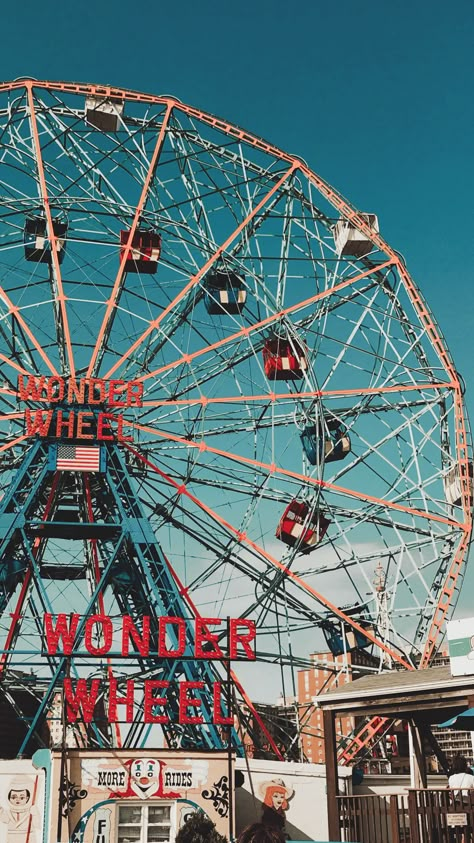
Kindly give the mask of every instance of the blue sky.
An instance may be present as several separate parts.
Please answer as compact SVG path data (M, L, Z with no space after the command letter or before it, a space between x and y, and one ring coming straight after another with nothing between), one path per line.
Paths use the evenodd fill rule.
M472 158L474 117L472 101L474 6L467 0L441 4L440 0L386 3L375 0L283 3L279 0L242 0L238 5L215 0L182 0L174 5L144 0L139 4L107 0L70 3L24 0L21 4L7 4L2 11L1 77L6 80L25 75L48 79L104 83L156 93L167 93L238 124L302 158L362 210L377 212L384 238L405 256L410 272L421 289L440 324L458 368L467 383L469 412L474 420L473 376L472 372L474 313L472 246L474 180ZM467 588L461 604L468 610Z

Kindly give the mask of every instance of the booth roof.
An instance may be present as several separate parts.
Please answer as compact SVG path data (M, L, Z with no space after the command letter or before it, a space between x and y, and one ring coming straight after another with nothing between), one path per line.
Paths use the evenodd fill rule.
M467 706L474 697L474 676L452 676L449 665L418 670L393 670L374 675L364 676L330 692L315 697L314 701L319 707L343 711L376 707L380 709L403 705L409 708L419 705L420 699L434 707Z

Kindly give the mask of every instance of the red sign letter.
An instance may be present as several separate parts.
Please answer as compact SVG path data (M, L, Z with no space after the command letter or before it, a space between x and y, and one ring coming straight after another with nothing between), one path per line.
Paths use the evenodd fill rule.
M201 706L202 702L200 699L193 697L188 698L187 694L189 690L197 689L202 690L204 687L204 682L200 681L183 681L179 683L179 724L199 724L203 723L203 717L200 715L197 716L187 715L187 707L193 707L197 708Z
M97 422L97 439L101 441L114 441L114 435L108 435L103 430L111 430L111 426L108 419L113 419L115 418L113 414L99 412Z
M165 706L168 701L166 697L154 697L154 690L159 689L166 689L170 685L169 681L161 680L145 680L144 685L144 723L151 723L165 724L169 722L169 718L167 714L159 715L155 714L154 710L156 706Z
M126 382L122 380L112 380L108 382L108 404L113 407L125 407L127 403L123 399L123 394L126 386Z
M92 433L85 433L84 430L89 428L91 428L91 421L85 420L85 417L89 417L93 420L93 413L89 412L82 412L82 411L77 414L77 430L76 434L78 439L93 439L94 437Z
M64 681L64 689L66 704L67 722L75 722L79 715L79 706L82 710L84 722L92 722L94 711L99 691L100 679L95 679L91 680L91 689L89 694L87 686L87 680L83 679L78 679L76 683L76 691L74 691L71 679L66 678Z
M27 436L32 436L36 434L46 437L48 434L53 414L53 410L44 411L40 410L36 410L34 416L34 420L30 409L25 409L26 429Z
M54 655L57 653L59 640L63 639L62 655L71 655L73 650L73 646L80 617L80 614L73 614L71 617L62 613L57 615L57 620L56 627L53 626L52 616L49 612L44 615L44 628L47 646L47 653ZM67 624L70 619L70 625Z
M97 405L105 402L106 393L106 389L104 380L100 378L91 378L88 382L88 403L93 405Z
M184 619L176 617L164 616L159 618L158 627L159 631L158 650L158 658L164 658L169 657L174 658L178 658L184 654L186 643L186 632ZM178 631L178 636L177 649L173 650L167 650L166 645L167 625L177 627Z
M142 625L143 631L141 637L139 632L131 617L126 615L122 619L122 645L121 652L123 656L128 656L130 642L133 642L140 655L145 657L149 655L150 645L150 616L143 616L142 621Z
M109 722L118 722L117 709L117 705L122 704L126 704L126 722L133 722L134 714L134 680L126 680L126 693L125 697L118 697L118 681L113 677L111 677L109 683L109 694L108 717Z
M250 645L250 642L255 640L256 636L256 627L255 622L250 620L241 618L234 619L230 618L230 625L229 658L234 659L239 658L238 645L241 645L248 660L255 660L256 656L255 652ZM238 633L238 626L243 626L247 629L247 633Z
M98 656L106 654L110 649L112 645L113 635L113 626L111 618L106 615L92 615L87 620L85 626L85 647L91 655ZM92 640L95 625L101 625L102 630L97 637L103 637L103 643L99 645L95 645Z
M223 622L218 618L196 618L195 625L195 632L196 636L195 643L195 658L224 658L224 654L218 644L218 635L209 631L209 624L219 625Z
M213 723L217 725L233 725L234 720L232 716L223 716L221 712L221 706L222 686L220 682L215 682L213 685Z
M134 405L142 407L143 403L142 399L143 395L144 387L142 382L135 382L133 381L127 384L127 407Z
M45 377L36 378L34 375L30 375L25 386L24 381L24 376L19 374L18 381L18 394L20 401L26 401L30 399L37 401L45 401L46 399L41 395L45 382Z
M119 442L133 441L133 436L126 436L123 434L124 420L121 415L117 417L117 438ZM127 421L125 424L129 424Z
M47 397L48 401L53 402L57 402L62 400L64 396L64 379L58 376L54 376L47 379Z

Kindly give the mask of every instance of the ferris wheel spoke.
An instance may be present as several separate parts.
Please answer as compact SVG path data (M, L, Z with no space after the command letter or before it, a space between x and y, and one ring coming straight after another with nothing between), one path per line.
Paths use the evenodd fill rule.
M57 339L61 365L63 373L67 371L74 377L75 373L74 357L66 307L66 298L64 292L58 254L59 250L58 240L53 223L50 200L46 183L41 145L36 116L35 101L31 82L27 87L27 93L33 141L39 184L39 198L42 205L47 223L47 231L51 249L51 281L56 317Z
M132 370L135 377L139 368L148 369L152 361L165 346L173 343L173 338L177 332L184 324L189 322L190 329L196 333L196 337L206 346L208 342L204 337L201 331L190 318L194 310L206 292L202 287L202 280L197 287L193 288L192 295L185 298L175 307L171 298L167 301L172 308L156 337L150 332L147 344L137 348L135 355L126 362L125 372ZM246 268L243 262L245 246L256 233L279 203L281 198L278 192L268 201L262 213L254 217L242 231L241 235L225 253L225 260L231 262L237 270L246 273ZM202 249L205 256L215 255L219 247L215 241L201 235ZM275 301L266 291L266 298L270 298L271 306L275 309L276 305ZM165 266L170 263L170 255L163 261ZM192 268L201 271L197 265ZM240 324L238 320L234 319L236 325ZM161 209L162 214L167 209ZM255 293L258 302L257 289Z
M427 382L425 383L396 385L364 388L331 390L321 389L311 391L291 392L271 392L259 394L246 394L231 396L214 397L200 396L190 398L174 399L170 398L146 400L142 401L144 407L193 407L199 405L203 406L225 404L246 404L256 402L267 402L294 401L302 399L351 397L352 396L368 396L387 395L400 393L423 392L427 390L437 391L454 385L445 381L436 383ZM367 407L365 411L362 407L359 412L372 412L374 407Z
M405 667L411 669L411 665L402 658L398 653L393 651L368 630L364 630L359 624L312 587L290 569L250 539L246 534L242 534L240 530L234 527L214 510L187 490L186 486L175 481L150 462L131 446L127 445L127 449L152 470L154 471L180 494L191 500L223 527L238 538L241 543L250 547L274 567L284 572L287 577L300 588L305 591L327 608L343 621L362 634L366 635L369 640Z
M5 452L19 444L26 441L30 438L26 435L21 436L17 437L13 440L0 446L0 452Z
M91 208L97 201L98 196L103 203L111 204L117 214L126 220L128 216L129 207L123 196L117 189L107 174L100 170L97 160L93 160L90 152L79 144L71 131L71 127L53 111L49 114L52 125L51 130L55 130L53 138L54 143L57 148L58 166L66 158L72 169L71 173L56 171L62 175L58 187L58 192L64 199L66 190L71 190L73 186L80 188L81 194L69 200L70 211L75 206L84 213L86 217L93 216L98 229L113 237L115 233L112 227L108 226L108 221L103 215L91 214ZM49 126L39 113L38 120L45 130ZM48 173L53 165L49 160L48 165ZM99 151L92 147L91 153ZM62 139L67 137L67 143Z
M239 224L232 233L205 263L176 296L157 318L152 321L148 327L108 371L103 377L109 378L131 354L135 352L152 331L158 329L161 323L168 313L174 309L193 287L197 285L202 277L215 261L239 235L270 199L292 175L295 167L291 167L256 205L243 221Z
M243 686L234 670L230 668L229 675L236 689L239 693L242 699L256 718L259 725L269 742L278 757L283 760L281 753L268 729L247 693L245 691ZM185 601L190 608L193 617L202 617L197 606L193 601L189 593L189 589L184 587L176 572L166 556L165 560L170 572L179 588L182 595Z
M392 469L397 477L397 482L411 482L413 491L420 488L420 479L419 472L414 480L409 481L409 471L412 466L418 469L418 459L423 452L424 446L431 441L430 434L433 428L427 431L417 424L431 409L430 403L423 402L416 408L412 402L409 406L403 405L396 408L401 417L400 423L395 428L387 422L385 435L370 442L360 433L356 436L365 448L359 453L356 458L342 467L332 479L336 480L348 473L359 464L364 463L371 454L376 455ZM384 445L397 438L410 445L411 455L402 467L396 466L383 452ZM370 412L375 414L381 408L384 414L394 409L390 404L380 408L370 403L367 408ZM419 434L420 438L416 446L413 440L413 427ZM431 463L435 476L439 476L440 471ZM411 409L411 414L407 415L407 409ZM432 478L428 478L427 485ZM349 413L344 417L349 418Z
M305 308L323 299L332 295L340 289L352 285L389 265L391 261L372 268L353 277L328 290L324 291L288 307L263 319L227 336L220 340L190 354L185 355L138 378L138 380L143 382L162 374L178 366L191 363L200 356L207 354L241 339L248 337L251 333L256 332L279 322L282 318ZM150 327L147 334L154 329ZM113 372L111 369L108 375ZM118 363L114 370L118 367Z
M199 451L223 457L231 461L257 467L270 474L290 478L320 490L326 490L374 504L383 508L393 509L411 516L445 524L462 530L466 529L466 525L459 522L454 519L424 511L389 500L371 495L361 491L345 488L333 483L278 467L275 463L270 464L207 445L204 441L197 443L172 434L168 432L158 430L149 426L131 422L130 426L139 431L150 434L164 440L169 440Z
M23 317L18 306L15 306L3 288L0 285L0 300L6 306L8 315L11 316L12 322L16 323L18 327L29 340L39 356L53 375L58 375L57 370L51 361L33 332ZM26 355L31 359L30 356L26 351ZM18 348L22 349L21 344Z
M111 292L102 324L99 330L96 343L87 370L87 376L91 377L100 365L113 323L113 316L119 301L126 270L126 261L122 260ZM166 129L172 110L172 103L169 103L164 117L140 196L125 246L125 255L131 248L133 237L137 229L147 196L159 159L165 137Z

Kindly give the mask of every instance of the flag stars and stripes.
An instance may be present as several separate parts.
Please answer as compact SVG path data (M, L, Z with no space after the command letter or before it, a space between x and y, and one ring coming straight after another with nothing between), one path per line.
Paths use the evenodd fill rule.
M57 450L57 454L56 469L64 471L81 471L100 472L100 447L64 445L58 445Z

